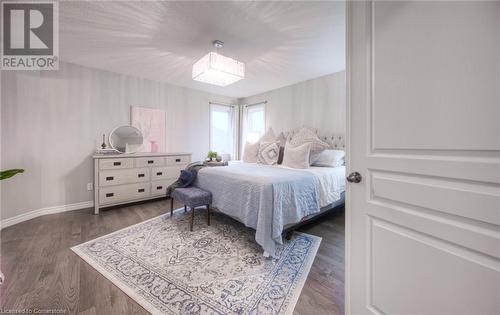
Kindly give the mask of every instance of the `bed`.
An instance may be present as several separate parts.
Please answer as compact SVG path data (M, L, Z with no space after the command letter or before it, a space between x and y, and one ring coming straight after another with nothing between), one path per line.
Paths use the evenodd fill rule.
M212 193L212 206L221 212L256 230L255 240L263 248L265 256L274 256L277 246L282 243L282 233L295 225L327 211L344 203L345 179L345 166L335 167L312 167L308 169L293 169L277 165L273 166L235 161L223 167L206 167L199 171L195 185Z

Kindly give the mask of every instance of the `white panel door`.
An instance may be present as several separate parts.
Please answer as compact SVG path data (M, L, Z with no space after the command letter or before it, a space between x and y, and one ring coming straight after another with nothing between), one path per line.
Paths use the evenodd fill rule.
M348 91L349 172L358 171L363 178L360 183L349 183L347 206L347 312L353 314L500 314L500 2L440 2L378 1L374 2L348 2Z

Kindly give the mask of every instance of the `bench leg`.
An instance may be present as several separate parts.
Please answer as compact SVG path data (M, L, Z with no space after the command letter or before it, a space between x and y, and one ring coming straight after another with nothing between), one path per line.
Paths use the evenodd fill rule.
M209 227L210 225L210 206L211 205L207 204L207 223Z
M191 214L190 227L190 231L193 231L194 215L194 212L195 208L193 207L191 207Z
M187 207L188 206L184 205L184 210L185 214L187 211Z
M171 208L170 210L171 218L173 215L173 208L174 204L174 200L171 196L170 203Z

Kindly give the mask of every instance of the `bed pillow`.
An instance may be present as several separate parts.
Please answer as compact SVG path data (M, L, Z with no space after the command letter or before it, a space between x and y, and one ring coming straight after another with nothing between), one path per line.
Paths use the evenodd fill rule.
M287 138L286 137L282 131L278 136L276 140L279 141L280 149L279 151L278 164L282 164L284 154L284 150L286 143Z
M247 163L257 163L258 161L258 154L260 146L260 142L254 143L252 143L246 142L245 145L242 160Z
M193 183L196 178L197 174L195 171L191 170L181 170L180 176L178 180L179 180L178 188L185 188L191 186L192 182Z
M287 143L284 150L284 154L283 161L282 165L292 168L296 168L300 169L309 168L310 164L309 161L309 157L312 144L310 142L297 146L293 146Z
M274 141L270 142L265 141L261 142L260 143L258 154L258 163L269 165L273 165L277 164L279 156L280 147L279 145L279 141Z
M269 142L276 141L276 136L272 128L270 127L267 131L259 140L259 142Z
M276 141L278 141L280 146L285 147L287 139L284 133L282 132L281 132L276 139Z
M290 143L293 146L297 146L301 145L305 143L311 143L310 156L310 164L313 164L317 159L320 153L324 150L330 148L329 144L321 140L314 131L310 130L309 128L303 127L291 138Z
M319 154L317 160L312 164L313 166L332 167L336 167L341 166L345 164L345 151L341 150L326 149L320 153Z

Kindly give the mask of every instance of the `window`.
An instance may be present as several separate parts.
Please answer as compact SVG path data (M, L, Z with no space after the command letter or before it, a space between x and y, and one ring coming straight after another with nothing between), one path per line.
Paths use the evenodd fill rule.
M234 106L223 105L211 103L210 106L210 150L217 152L219 154L217 155L228 154L230 159L234 157L235 149L235 130L236 132L235 123L235 115L236 111Z
M265 132L265 103L260 103L252 105L245 106L244 113L244 118L242 144L248 141L252 143L256 143Z

